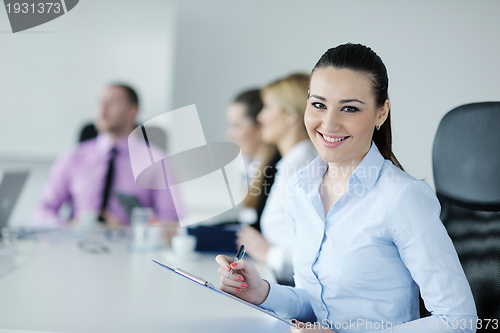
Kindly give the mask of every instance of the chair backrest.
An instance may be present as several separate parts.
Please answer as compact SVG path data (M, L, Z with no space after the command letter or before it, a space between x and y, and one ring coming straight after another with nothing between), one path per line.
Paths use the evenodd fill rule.
M94 124L92 123L86 123L82 128L80 132L79 138L78 142L80 143L87 140L97 137L98 133L96 128Z
M435 179L436 191L441 195L468 205L472 208L485 208L489 210L500 207L500 102L483 102L464 105L456 108L446 114L440 124L434 141L433 152L433 170Z
M500 102L484 102L464 105L456 108L446 114L440 124L433 144L433 169L436 191L442 207L441 218L454 244L474 295L479 318L484 319L500 318Z

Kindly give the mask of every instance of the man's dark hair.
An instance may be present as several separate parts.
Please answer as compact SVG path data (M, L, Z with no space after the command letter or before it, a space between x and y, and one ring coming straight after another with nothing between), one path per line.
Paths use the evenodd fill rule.
M125 91L129 101L131 103L138 107L139 105L139 98L137 92L130 86L126 84L122 83L113 83L109 86L112 87L116 87L121 88Z

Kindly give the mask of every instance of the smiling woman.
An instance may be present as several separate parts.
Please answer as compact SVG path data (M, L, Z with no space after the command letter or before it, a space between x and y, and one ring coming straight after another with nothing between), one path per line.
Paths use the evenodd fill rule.
M326 213L347 189L347 179L369 151L375 127L384 123L389 114L389 102L387 98L381 107L377 107L374 100L372 90L372 83L368 75L349 69L340 69L331 66L315 69L313 79L310 86L310 94L305 116L305 125L311 139L323 160L328 163L329 167L320 189ZM390 132L390 127L385 125L384 130Z
M237 273L228 278L226 267L231 261L230 257L218 256L217 260L221 265L221 289L273 311L282 317L315 322L319 325L298 325L294 331L314 331L363 332L381 329L442 332L475 332L477 316L471 291L452 243L439 218L440 210L439 202L429 185L404 172L391 150L390 105L387 93L388 83L386 69L380 58L368 47L357 44L345 44L328 50L317 63L312 72L305 116L306 129L320 156L302 170L289 177L286 190L285 210L292 240L295 289L262 280L251 264L241 259L234 268ZM432 316L419 319L419 292ZM245 286L238 287L237 281L245 282Z
M389 113L389 103L387 99L382 107L378 108L374 105L370 79L367 75L347 69L338 69L331 67L317 69L314 75L314 79L311 83L309 102L306 109L305 124L309 135L316 148L324 160L328 162L330 166L345 167L360 163L362 159L369 149L375 126L383 124Z

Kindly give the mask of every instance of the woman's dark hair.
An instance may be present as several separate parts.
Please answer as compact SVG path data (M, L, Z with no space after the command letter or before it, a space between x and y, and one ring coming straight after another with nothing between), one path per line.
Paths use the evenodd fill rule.
M273 145L266 145L264 152L264 156L259 166L257 176L252 179L249 190L249 195L246 196L243 202L244 207L253 208L257 210L258 216L258 221L260 221L260 217L262 213L262 206L265 202L268 193L266 189L271 186L274 179L274 175L272 171L277 172L274 168L276 161L273 161L277 153L277 148ZM254 126L258 126L257 116L263 107L263 103L261 97L261 89L252 89L243 92L236 96L233 103L242 103L246 108L246 115L252 122ZM267 169L271 168L271 174Z
M261 93L259 89L251 89L253 90L248 90L241 93L234 99L234 103L240 103L246 105L246 116L251 119L255 126L258 124L257 117L263 106L261 98Z
M387 69L379 56L369 47L359 44L347 43L330 49L325 52L313 68L312 73L319 68L330 67L341 69L348 69L365 73L371 79L373 92L375 99L376 107L382 107L389 98L388 93L388 81ZM404 170L392 151L392 137L390 119L390 111L385 122L381 125L380 130L374 130L372 139L385 159L389 160L396 166L402 170Z

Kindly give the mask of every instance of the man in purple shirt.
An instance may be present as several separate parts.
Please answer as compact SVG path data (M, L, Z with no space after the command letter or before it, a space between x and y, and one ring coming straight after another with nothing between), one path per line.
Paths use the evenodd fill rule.
M107 87L101 95L95 124L99 133L97 138L85 141L68 153L59 157L52 168L48 183L43 192L40 201L35 210L35 220L39 223L57 223L61 225L69 223L60 219L58 212L63 203L69 201L72 206L72 217L69 224L77 224L82 214L94 214L109 226L125 225L129 224L129 217L117 198L116 193L122 193L135 196L144 207L152 207L160 221L173 222L178 220L171 194L169 190L152 190L144 189L136 185L132 171L128 148L128 137L135 126L135 119L139 108L137 95L134 90L127 86L118 84Z

